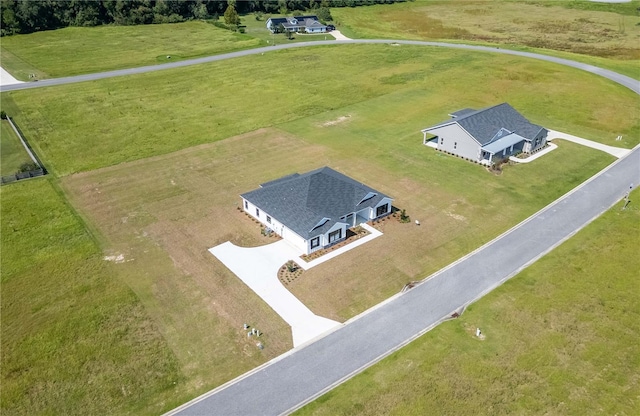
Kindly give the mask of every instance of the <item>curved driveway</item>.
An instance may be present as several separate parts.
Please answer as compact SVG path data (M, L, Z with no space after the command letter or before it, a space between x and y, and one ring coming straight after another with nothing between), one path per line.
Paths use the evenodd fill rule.
M350 321L347 325L312 344L291 351L170 412L182 415L269 415L286 414L313 400L431 329L458 308L483 296L556 247L620 200L629 189L629 184L640 183L640 145L583 184L497 238L435 274L408 292L397 295ZM573 67L603 76L640 94L640 82L632 78L590 65L538 54L489 47L431 42L384 40L351 40L302 43L274 46L161 65L50 80L2 87L0 91L5 91L65 84L179 67L290 48L326 45L391 43L442 47L501 53L543 60Z
M286 49L327 45L332 46L344 44L394 44L441 47L485 52L500 53L542 60L572 67L603 76L640 94L640 81L618 73L591 65L560 58L535 53L511 50L494 47L437 42L379 39L351 39L353 40L304 42L278 45L246 50L200 58L149 66L68 77L45 80L5 86L0 86L0 92L36 88L74 83L162 70L218 61L245 56Z

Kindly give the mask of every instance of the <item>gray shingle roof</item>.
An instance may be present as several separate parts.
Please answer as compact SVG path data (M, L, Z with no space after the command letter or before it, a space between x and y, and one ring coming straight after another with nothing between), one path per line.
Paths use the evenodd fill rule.
M375 207L381 200L387 196L334 170L324 167L313 171L295 176L291 175L268 183L264 187L242 194L241 196L304 238L307 239L325 232L337 222L341 222L341 217L368 207ZM316 225L325 217L330 219L326 224L313 230ZM361 200L370 193L376 194L367 200Z
M478 141L481 145L485 145L491 142L502 127L512 133L515 133L531 141L543 128L530 122L511 106L507 103L503 103L498 105L475 111L469 111L470 109L461 110L451 114L454 118L451 120L440 123L425 130L455 122L461 126Z

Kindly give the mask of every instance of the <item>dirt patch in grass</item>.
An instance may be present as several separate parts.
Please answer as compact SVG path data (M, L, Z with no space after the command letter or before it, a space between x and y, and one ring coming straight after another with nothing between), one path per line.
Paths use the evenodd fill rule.
M328 127L336 125L342 123L351 119L351 115L347 115L345 116L341 116L333 120L327 121L321 124L322 127Z

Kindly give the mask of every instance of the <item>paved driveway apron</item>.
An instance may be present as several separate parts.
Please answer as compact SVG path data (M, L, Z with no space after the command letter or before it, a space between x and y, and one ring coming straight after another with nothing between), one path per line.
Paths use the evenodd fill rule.
M435 326L460 306L467 304L484 295L563 242L622 198L631 184L640 182L640 147L636 147L629 155L621 159L599 174L496 239L432 276L422 284L378 307L314 343L281 358L234 383L213 391L179 408L176 413L182 415L276 415L289 412L324 393L381 358L398 349Z
M279 268L289 260L298 258L300 253L283 240L263 246L250 248L238 247L229 242L224 243L208 250L221 261L271 307L292 327L293 345L297 347L314 339L324 333L341 325L340 323L323 317L317 316L284 287L277 277Z

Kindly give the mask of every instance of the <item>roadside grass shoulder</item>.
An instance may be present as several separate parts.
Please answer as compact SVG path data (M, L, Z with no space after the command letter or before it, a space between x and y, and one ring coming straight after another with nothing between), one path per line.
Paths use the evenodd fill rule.
M637 271L640 267L637 244L640 233L640 190L631 194L632 205L622 212L620 203L552 252L468 308L460 318L442 324L415 341L298 411L296 415L400 414L405 415L440 414L475 414L481 408L493 414L535 413L582 414L637 414L640 410L640 402L634 393L639 387L640 356L637 342L640 332L640 309L637 299ZM485 336L483 340L477 338L474 331L479 327Z
M638 1L625 5L591 6L586 2L571 2L567 1L547 2L496 1L492 2L459 0L452 2L432 2L420 1L388 5L379 5L355 8L339 8L332 11L341 31L349 36L357 38L382 38L449 41L490 45L501 45L515 49L530 48L543 54L553 51L563 57L604 67L640 79L640 71L637 64L640 54L637 39L640 32L640 15L636 12L629 12L630 8L636 9L640 5Z
M632 92L594 75L548 63L514 57L424 47L377 45L344 45L339 47L321 46L307 50L283 51L179 69L50 88L3 93L3 106L7 106L51 171L59 175L88 170L174 151L341 108L401 90L427 90L427 108L412 107L412 122L403 127L418 131L430 123L441 122L452 109L471 106L482 107L507 100L536 123L617 146L632 147L640 140L640 126L636 109L637 98ZM390 113L380 119L397 126L403 115ZM614 142L616 135L623 135L623 142Z
M89 28L72 27L23 35L4 36L0 45L2 66L18 79L29 82L29 74L34 74L39 78L50 78L98 72L161 63L217 54L256 47L265 45L260 39L219 28L202 21L192 21L182 23L127 26L108 25Z
M3 176L15 174L18 171L22 164L31 162L31 160L26 152L19 139L11 127L8 121L2 120L0 124L0 175Z
M136 414L142 412L157 413L171 397L171 390L183 381L176 360L155 323L151 321L141 303L126 285L113 277L112 265L103 259L102 253L50 180L42 178L1 188L2 296L0 301L1 311L2 376L1 406L3 414L23 415L44 414Z

